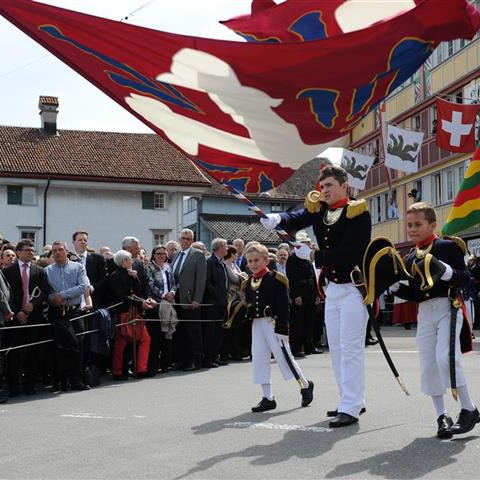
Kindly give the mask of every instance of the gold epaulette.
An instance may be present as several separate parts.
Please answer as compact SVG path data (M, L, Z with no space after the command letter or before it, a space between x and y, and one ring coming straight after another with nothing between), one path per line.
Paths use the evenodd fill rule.
M463 239L459 238L461 237L451 236L443 236L442 238L455 242L457 245L461 250L464 255L466 255L468 249L466 244Z
M287 277L281 273L277 271L275 273L275 278L281 282L286 285L287 289L289 286L289 281Z
M354 218L362 214L368 210L366 201L363 199L360 200L356 200L350 201L348 203L346 216L349 220L350 219Z
M304 205L306 209L307 209L309 213L319 213L322 209L322 195L319 191L315 190L313 190L308 193L305 199Z

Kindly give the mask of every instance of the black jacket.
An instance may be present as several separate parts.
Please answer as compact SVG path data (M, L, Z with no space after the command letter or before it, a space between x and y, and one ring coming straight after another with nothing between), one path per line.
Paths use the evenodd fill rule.
M207 260L207 275L203 303L208 304L214 304L220 306L226 306L227 302L228 280L224 264L222 263L212 254Z
M289 281L290 291L290 296L293 300L298 297L302 297L302 299L312 299L317 296L316 283L316 277L312 263L310 261L298 258L294 253L287 259L286 272Z
M326 215L328 211L325 205L319 213L311 213L305 208L298 211L280 214L281 218L280 226L288 230L299 230L312 225L317 241L319 251L315 252L315 265L322 270L327 279L336 283L351 283L350 274L354 267L362 265L364 253L371 237L371 216L365 208L357 208L362 202L350 202L343 210L339 219L331 225L326 225Z
M108 276L108 287L111 298L111 304L115 304L119 302L124 302L120 305L111 310L111 313L123 313L128 312L131 305L141 308L143 301L139 300L133 300L129 297L133 294L141 298L143 298L139 279L129 275L127 270L124 268L118 268Z
M401 284L400 289L394 293L395 295L406 300L417 302L422 302L433 298L444 297L448 297L451 287L454 291L467 285L470 279L470 274L466 266L464 259L464 255L461 249L453 240L441 238L436 238L433 243L430 253L437 259L449 265L453 271L453 276L448 282L440 280L434 287L426 291L420 291L420 281L415 277L406 285ZM416 255L415 248L408 255L406 259L406 266L408 271L411 271L411 267Z
M290 314L289 309L288 284L288 278L278 272L269 271L262 279L260 284L257 289L252 288L252 276L241 285L245 293L245 300L247 304L247 318L251 320L262 317L272 317L275 321L275 333L288 335L288 327Z

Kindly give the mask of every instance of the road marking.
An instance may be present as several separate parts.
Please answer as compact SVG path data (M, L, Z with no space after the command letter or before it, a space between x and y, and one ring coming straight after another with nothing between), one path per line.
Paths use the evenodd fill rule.
M224 425L228 427L239 428L253 428L275 430L302 431L320 433L328 433L334 430L329 428L324 427L320 427L297 425L280 424L266 423L244 422L232 422Z
M90 413L78 413L76 414L64 414L60 415L60 417L69 418L73 418L96 419L107 419L122 420L126 420L129 418L141 419L146 418L146 416L136 415L131 416L133 417L119 416L102 415Z
M410 350L412 351L406 350L401 350L397 351L393 350L389 350L389 353L398 354L405 353L410 354L415 353L413 354L419 353L418 350ZM382 353L382 350L380 349L376 350L368 350L364 353L371 354L375 354Z

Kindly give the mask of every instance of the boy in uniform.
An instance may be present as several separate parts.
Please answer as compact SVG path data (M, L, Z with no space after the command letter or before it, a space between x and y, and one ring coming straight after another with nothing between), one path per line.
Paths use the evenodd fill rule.
M409 207L406 214L408 236L417 245L406 258L406 267L414 275L407 285L397 283L391 287L392 292L401 298L419 303L418 315L417 342L419 348L422 392L432 397L438 424L437 437L443 439L471 431L480 420L480 415L470 396L461 362L461 353L471 350L471 331L463 329L462 343L460 339L463 323L462 311L457 302L458 290L468 283L469 275L464 259L466 247L460 238L439 237L434 233L437 226L436 213L432 206L424 202L418 202ZM445 390L450 387L458 393L461 405L461 410L455 425L447 412L444 399Z
M251 411L260 412L275 409L277 405L272 392L270 376L270 362L272 352L285 380L295 377L301 388L301 407L307 407L313 400L313 382L307 380L291 353L288 337L289 304L288 287L288 279L280 273L268 269L269 255L266 247L258 243L254 243L247 249L245 254L248 266L252 274L242 285L247 306L247 316L252 322L252 362L254 383L262 385L262 399Z

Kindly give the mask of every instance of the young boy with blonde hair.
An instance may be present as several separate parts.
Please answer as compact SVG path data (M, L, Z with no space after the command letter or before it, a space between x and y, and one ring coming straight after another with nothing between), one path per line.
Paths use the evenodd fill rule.
M415 247L406 258L406 267L414 275L407 285L397 284L392 287L393 292L402 299L419 302L417 334L417 342L419 350L422 392L432 397L438 424L437 437L443 439L471 431L480 420L480 415L470 395L461 363L461 353L472 350L470 328L465 329L462 312L457 302L458 290L468 283L469 275L464 259L466 247L460 238L438 237L435 232L437 225L436 212L432 206L424 202L418 202L409 207L406 214L407 232L410 239L415 243ZM455 425L447 413L444 397L447 388L457 391L461 406L461 410ZM464 327L461 342L462 327Z
M252 321L252 356L253 378L255 384L260 384L262 389L262 399L251 411L260 412L275 409L277 405L271 389L271 371L270 362L272 352L285 380L295 377L301 387L301 407L307 407L313 400L313 382L307 380L291 353L288 337L289 303L288 288L288 279L280 273L268 270L269 252L265 246L258 243L252 243L246 250L245 255L248 266L252 274L242 285L247 306L247 318Z

